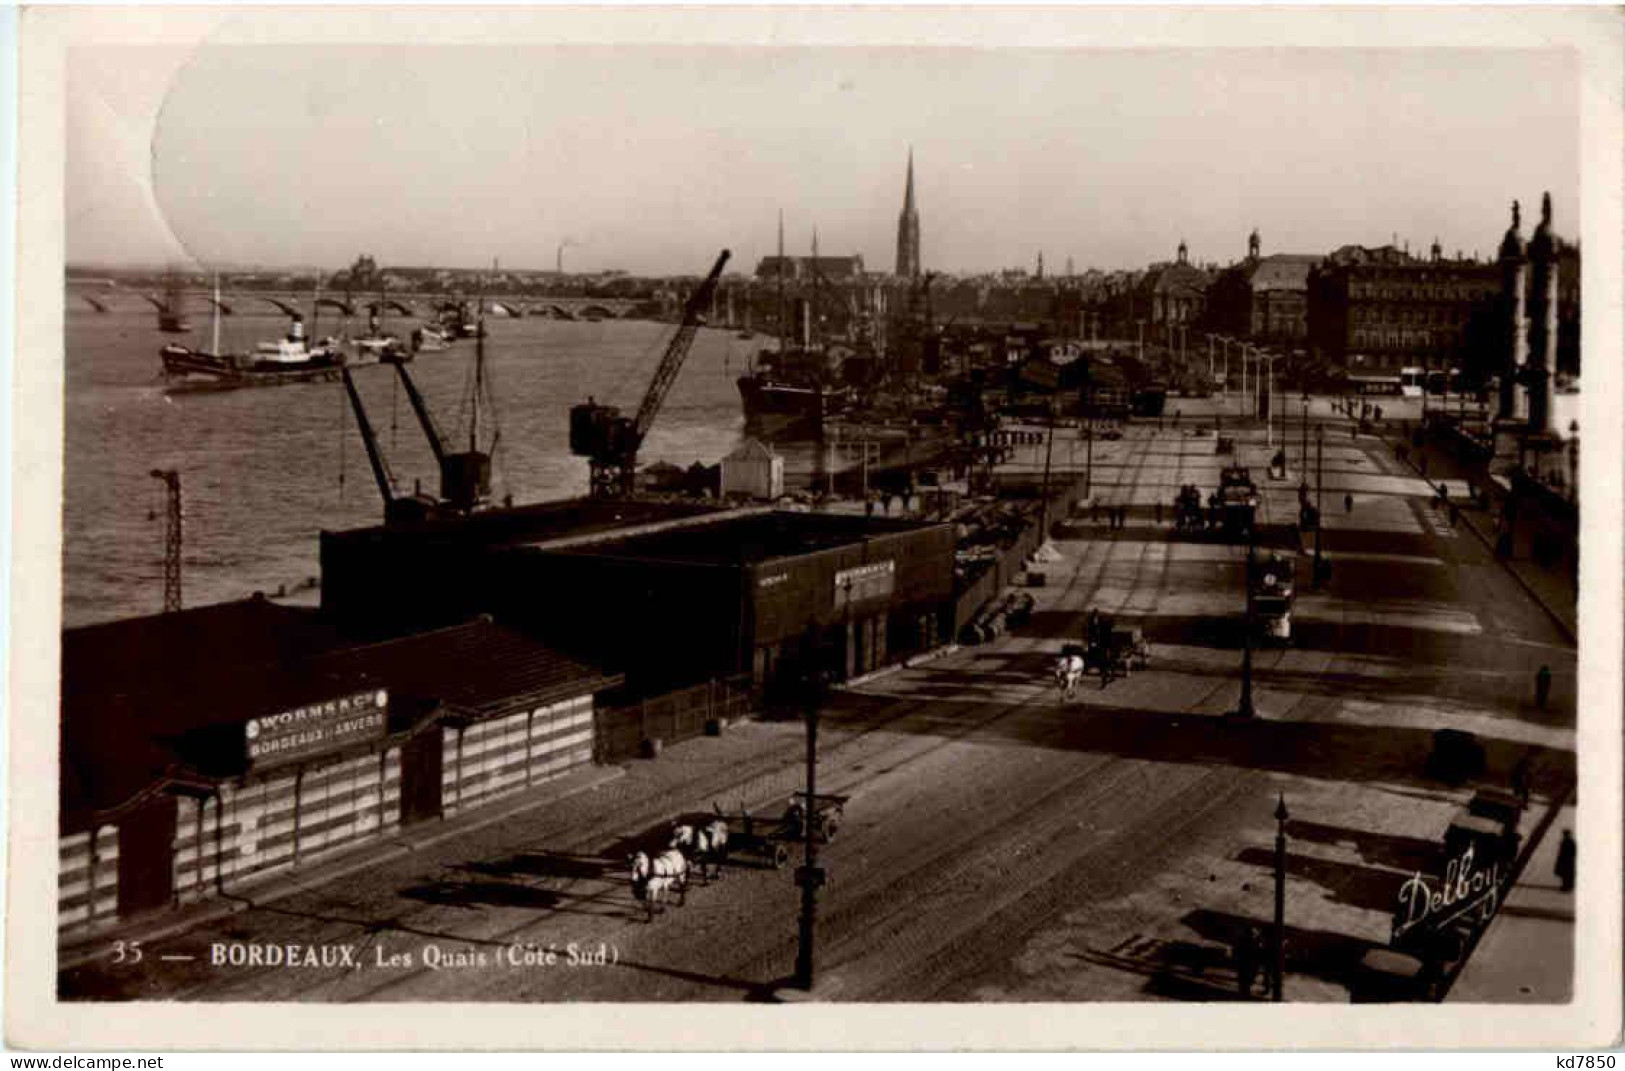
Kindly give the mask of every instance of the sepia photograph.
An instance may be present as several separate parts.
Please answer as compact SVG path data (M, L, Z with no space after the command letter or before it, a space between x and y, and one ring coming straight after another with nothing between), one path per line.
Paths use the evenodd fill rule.
M1608 1043L1620 1021L1619 12L1606 9L1319 10L723 9L163 9L25 11L17 410L16 576L8 976L29 995L7 1017L13 1044L303 1048L390 1045L1015 1048L1238 1045ZM460 1010L541 1006L571 1027L473 1039ZM992 1025L1037 1004L1081 1016L1050 1034ZM369 1035L280 1026L340 1005ZM680 1025L740 1004L726 1036ZM872 1043L815 1024L890 1024ZM651 1009L643 1033L607 1004Z

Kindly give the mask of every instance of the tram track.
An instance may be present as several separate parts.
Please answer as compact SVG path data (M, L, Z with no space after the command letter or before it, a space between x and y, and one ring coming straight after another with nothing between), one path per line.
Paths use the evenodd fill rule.
M997 831L1025 827L1053 838L1066 835L1066 808L1057 804L1121 789L1141 765L1131 759L1106 757L1086 765L1044 790L1038 798L989 811L984 820L957 824L954 836L904 841L903 875L890 877L892 853L885 853L886 866L859 872L856 886L844 876L837 903L824 918L832 931L847 930L829 947L843 950L896 922L900 905L952 891L979 869L1017 866L1010 852L1017 839L997 837ZM828 720L832 733L819 759L831 769L829 784L838 793L859 793L890 774L909 774L953 746L1019 713L1036 709L1048 690L1043 675L1030 693L945 729L940 721L910 728L907 720L941 713L942 699L905 699ZM802 741L790 737L751 760L747 772L735 766L676 784L586 825L570 814L540 825L521 840L493 845L494 852L533 851L597 852L617 836L656 825L706 799L764 801L797 788L802 767ZM1062 608L1081 594L1084 606L1095 599L1116 570L1132 563L1130 583L1118 602L1120 611L1138 597L1147 583L1152 541L1145 541L1134 556L1121 539L1091 540L1054 603ZM715 956L710 927L687 939L688 920L667 916L665 926L626 922L604 939L627 935L634 949L653 939L662 959ZM572 911L587 907L630 908L634 906L617 873L602 877L513 883L561 895ZM433 932L446 909L440 906L383 919L312 918L313 922L370 939L393 930L410 934ZM564 910L545 907L529 911L514 925L467 937L447 932L445 943L514 944L560 923ZM794 943L781 941L725 968L722 977L754 977L781 960ZM393 973L381 984L342 994L341 1000L384 999L420 980L426 971ZM1228 674L1184 707L1195 712L1234 682ZM1165 550L1153 584L1159 593L1166 586L1172 558ZM951 869L936 864L945 848L962 850L964 858ZM221 995L216 982L181 993L179 999ZM253 988L254 975L233 975L232 990ZM311 989L343 988L345 975ZM603 889L582 893L589 882L606 882ZM1035 903L1050 903L1059 892L1040 895ZM1142 453L1135 474L1143 472L1147 458ZM996 910L989 925L1005 925Z
M917 764L1023 710L1029 709L1048 692L1041 682L1033 686L1032 693L1012 703L1003 704L944 733L940 725L885 742L878 753L865 753L861 748L887 731L898 732L909 718L941 710L941 701L933 699L908 701L883 708L893 712L880 718L865 717L862 729L820 750L820 764L827 767L842 762L850 768L860 758L864 767L882 766L888 774ZM686 799L720 798L761 799L787 795L792 782L770 790L763 784L764 775L758 774L701 787L699 792L691 781L680 789ZM1057 601L1066 601L1086 576L1091 576L1086 601L1104 584L1120 543L1115 539L1103 544L1102 558L1094 570L1075 569ZM769 780L793 779L801 772L798 741L787 745L783 751L798 755L765 775ZM349 994L346 999L375 999L414 980L408 976L398 976L361 994ZM532 918L496 938L509 943L529 929L547 925L557 913L548 911L542 918ZM874 780L873 775L857 777L843 784L837 774L829 783L836 794L854 794ZM623 816L591 833L580 833L572 847L602 840L611 825L637 824ZM654 816L650 825L683 811L652 802L640 810ZM1135 564L1135 576L1142 572L1145 550ZM740 969L722 971L725 976L739 977ZM615 892L613 886L593 899ZM661 950L673 952L669 942ZM1123 761L1107 759L1105 765ZM931 741L922 748L921 739ZM758 765L772 765L771 759Z

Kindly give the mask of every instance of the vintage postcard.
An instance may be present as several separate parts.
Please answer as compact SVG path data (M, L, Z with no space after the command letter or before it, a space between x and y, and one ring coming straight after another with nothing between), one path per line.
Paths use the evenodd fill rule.
M51 1048L1149 1048L1602 1046L1620 1023L1620 15L1608 9L171 8L29 9L23 13L6 1023L12 1045Z

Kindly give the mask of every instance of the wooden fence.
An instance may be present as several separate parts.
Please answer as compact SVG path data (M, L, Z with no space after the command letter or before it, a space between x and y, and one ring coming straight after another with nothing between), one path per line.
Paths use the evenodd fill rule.
M668 744L703 734L708 722L729 720L749 714L756 703L749 676L726 679L716 679L691 687L618 705L604 705L597 710L595 720L594 760L599 763L612 763L635 757L645 750L645 741L659 741Z

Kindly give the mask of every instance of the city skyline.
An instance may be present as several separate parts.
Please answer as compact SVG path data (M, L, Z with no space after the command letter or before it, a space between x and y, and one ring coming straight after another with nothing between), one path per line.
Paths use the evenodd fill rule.
M1485 254L1512 198L1531 203L1550 188L1560 219L1578 218L1577 62L1559 50L1160 50L1140 52L598 47L486 49L407 49L384 46L221 46L75 50L68 72L67 258L70 263L346 265L362 250L390 264L546 269L562 251L568 271L694 274L712 246L733 247L741 267L773 253L778 210L786 212L787 253L805 253L816 228L824 250L891 266L904 170L913 146L923 269L971 275L1048 261L1111 270L1170 260L1183 239L1197 264L1239 261L1256 226L1267 254L1398 242ZM1399 181L1369 182L1372 165Z

